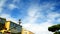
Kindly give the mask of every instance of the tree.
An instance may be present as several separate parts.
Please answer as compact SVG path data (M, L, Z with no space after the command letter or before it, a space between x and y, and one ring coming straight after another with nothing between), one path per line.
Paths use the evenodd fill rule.
M56 32L53 34L60 34L60 32Z
M48 30L52 32L56 32L53 34L59 34L60 33L59 29L60 31L60 24L56 24L58 25L54 25L50 27L48 27Z

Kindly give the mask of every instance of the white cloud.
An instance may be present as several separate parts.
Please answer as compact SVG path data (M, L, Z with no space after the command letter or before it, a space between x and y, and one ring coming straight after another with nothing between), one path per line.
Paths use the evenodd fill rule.
M24 28L26 28L26 29L31 31L35 33L36 34L52 34L52 32L49 32L48 29L49 25L50 26L54 24L46 22L44 23L39 24L35 23L29 23L23 24Z
M58 21L56 22L59 22L60 24L60 18L56 20Z
M32 6L28 9L28 15L31 17L35 16L39 9L38 7Z
M28 23L26 22L33 23L34 23L34 20L35 22L38 16L37 13L38 13L39 7L31 6L30 7L27 11L28 11L28 15L24 20L23 22Z
M0 9L0 13L1 13L3 9L1 7Z
M35 33L36 34L52 34L52 33L48 31L48 27L54 24L50 23L50 20L49 20L46 22L38 24L37 25L36 21L38 17L42 17L44 16L40 16L40 15L37 9L33 8L31 8L28 13L28 16L26 20L25 18L25 21L27 20L27 23L25 22L25 24L22 24L25 29L26 27L26 29L31 31Z
M52 13L49 11L54 10L53 4L49 4L49 3L46 5L41 6L43 5L39 6L41 7L35 5L31 6L27 11L28 11L28 16L24 19L22 20L24 20L22 24L22 26L28 30L29 30L35 33L36 34L51 34L53 33L48 31L48 27L54 25L52 22L53 22L54 18L56 18L58 16L59 17L59 14L55 13ZM41 14L45 11L42 10L46 10L47 12L48 13L49 13L46 18L49 19L47 21L42 23L38 23L36 22L37 18L40 18L45 16ZM0 14L0 17L5 18L8 20L10 20L17 23L17 19L12 17L11 15L7 14ZM18 8L16 5L12 4L10 4L9 6L9 10L10 9ZM3 1L0 6L1 7L3 2L3 5L4 3ZM16 2L18 0L13 1ZM58 20L59 22L60 19ZM48 9L48 10L47 11L47 9Z
M13 4L9 4L8 8L12 10L15 8L19 8L17 6Z
M55 21L55 17L56 18L60 17L60 14L56 13L52 13L54 12L50 13L49 13L47 17L48 18L52 21Z
M6 0L0 0L0 7L3 6Z
M6 1L7 0L0 0L0 14L2 12L4 4Z
M49 4L49 3L46 5L41 5L40 7L36 6L35 5L29 8L28 11L28 16L23 20L26 20L22 22L24 23L22 24L25 29L26 27L26 29L31 31L35 33L36 34L53 34L53 33L48 31L48 27L52 26L53 24L54 26L53 22L56 17L59 17L60 14L53 12L51 11L54 10L54 4ZM38 23L36 22L37 18L39 18L43 17L43 19L45 15L41 14L44 13L44 10L47 14L48 13L46 17L47 21L42 23Z
M12 21L16 23L19 21L15 18L11 17L11 15L7 14L1 14L0 17L5 18L6 18L7 21Z

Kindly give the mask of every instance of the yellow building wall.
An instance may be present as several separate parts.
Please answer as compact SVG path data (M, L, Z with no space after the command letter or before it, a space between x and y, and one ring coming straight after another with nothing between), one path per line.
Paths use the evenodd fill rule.
M22 29L22 34L34 34L34 33L23 28Z
M4 29L0 31L0 32L5 33L3 32L9 30L10 26L10 21L6 21L5 24L5 26L4 27L8 29L6 30Z
M6 27L8 31L10 27L10 21L6 21L5 24L5 29Z
M28 34L29 32L25 29L22 28L22 34Z
M29 34L33 34L35 33L32 33L30 30Z

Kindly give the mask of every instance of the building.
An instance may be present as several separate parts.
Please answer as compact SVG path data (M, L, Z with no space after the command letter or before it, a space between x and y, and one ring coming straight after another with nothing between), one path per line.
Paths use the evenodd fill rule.
M6 30L4 28L6 20L5 18L0 18L0 33L2 33Z
M35 34L30 31L29 31L23 28L23 29L21 25L19 25L21 23L19 22L19 24L17 24L11 21L6 21L6 19L5 18L0 18L0 34ZM20 21L20 20L19 21Z
M19 33L21 34L22 28L22 26L10 21L6 21L5 26L7 29L7 31L12 31L10 32L16 34Z
M22 26L11 21L6 21L6 19L2 18L0 18L0 25L1 23L0 27L1 25L0 29L0 33L7 34L7 33L10 34L21 34L22 28Z
M23 28L22 29L22 34L34 34L34 33Z

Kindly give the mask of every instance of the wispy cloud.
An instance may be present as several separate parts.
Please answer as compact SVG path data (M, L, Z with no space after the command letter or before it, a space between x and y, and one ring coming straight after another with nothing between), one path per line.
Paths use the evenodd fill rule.
M53 34L53 33L48 31L48 27L54 25L53 23L55 22L55 18L59 17L60 14L59 14L55 12L53 12L54 8L54 4L50 4L48 3L44 5L41 5L41 7L35 6L34 4L34 6L29 8L28 11L28 16L23 20L25 20L23 24L22 24L24 28L25 28L35 33L36 34ZM45 22L41 23L40 24L40 20L39 23L37 22L40 17L40 19L42 22L45 18L46 21ZM47 14L47 15L46 16L46 14ZM47 19L48 20L46 20L46 19ZM37 21L36 22L36 20L37 20Z
M0 0L0 14L2 12L4 4L6 1L7 0Z
M12 10L19 7L17 7L17 6L13 4L9 4L8 8Z
M29 23L23 24L24 28L26 28L26 29L31 31L36 34L52 34L52 32L49 32L48 29L49 26L54 25L51 23L45 22L47 23L36 24L38 23Z
M5 18L6 18L7 21L12 21L16 23L19 21L17 19L12 17L11 15L2 13L1 15L0 13L0 17Z
M42 4L39 5L37 4L37 1L35 5L35 2L34 2L31 0L30 3L28 2L28 4L30 4L30 6L28 6L28 8L27 7L24 7L28 5L25 5L25 3L27 3L27 1L25 3L23 2L21 3L21 5L17 6L18 4L20 4L20 0L14 0L13 3L10 4L8 4L8 6L7 6L8 8L7 9L12 11L9 12L10 14L7 13L4 13L2 11L4 9L2 8L5 2L5 1L1 0L1 2L0 2L0 12L1 14L0 14L0 17L6 18L7 20L10 20L17 23L18 21L17 18L11 17L14 16L14 14L11 15L13 9L17 8L20 9L22 13L22 10L23 10L23 14L26 14L27 11L27 16L24 15L23 16L25 16L24 19L22 19L22 26L28 30L29 30L35 33L35 34L52 34L53 33L48 31L48 27L54 25L55 23L59 23L60 22L60 18L58 19L58 17L60 17L60 14L55 12L54 10L57 10L55 9L55 5L57 5L55 3L52 3L50 2L48 3L48 2L45 2ZM19 16L19 17L21 17L20 14L17 17ZM25 12L25 8L27 8ZM17 4L15 4L16 2ZM16 13L16 12L13 12ZM32 1L32 3L31 2ZM18 13L18 11L17 12ZM35 1L35 0L34 0ZM25 5L25 6L24 6ZM21 6L22 6L22 7ZM21 8L20 8L21 7ZM21 9L22 8L22 9ZM23 9L24 9L24 10ZM8 12L8 11L7 11ZM2 12L2 13L1 13ZM22 14L21 15L22 15ZM23 18L23 17L22 17ZM19 19L19 18L18 19Z

